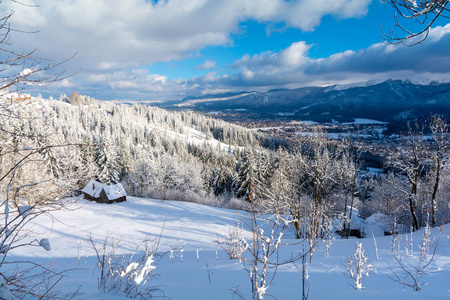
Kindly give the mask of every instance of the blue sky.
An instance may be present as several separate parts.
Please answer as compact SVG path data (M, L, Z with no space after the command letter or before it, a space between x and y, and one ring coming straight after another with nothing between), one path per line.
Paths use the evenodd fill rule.
M303 31L299 29L288 27L283 24L259 22L254 20L247 20L239 24L240 32L231 35L234 44L215 47L208 47L199 51L199 56L191 59L180 61L157 63L149 67L150 71L167 75L170 79L183 78L205 75L208 70L200 70L195 68L206 60L214 61L217 65L216 70L225 66L229 66L246 54L253 55L266 51L277 52L288 47L294 42L303 41L314 46L309 51L309 56L313 58L324 58L336 53L348 50L356 50L366 48L381 41L380 24L385 23L386 25L393 24L393 11L385 4L375 1L370 4L368 14L363 17L343 19L337 19L329 15L323 17L319 26L311 31Z
M425 43L412 47L382 44L380 25L387 30L394 24L394 9L379 0L175 0L156 1L134 0L123 1L117 0L40 0L38 8L24 7L10 1L2 2L0 8L5 12L12 9L16 12L10 22L19 29L39 32L35 34L14 34L12 41L17 49L32 49L37 46L39 56L61 61L77 52L76 56L61 67L68 73L77 73L73 76L46 89L41 93L57 95L74 91L101 99L140 99L144 100L177 99L192 95L245 90L263 91L275 88L294 88L302 86L357 82L369 80L406 79L419 82L450 81L450 26L445 18L438 21Z

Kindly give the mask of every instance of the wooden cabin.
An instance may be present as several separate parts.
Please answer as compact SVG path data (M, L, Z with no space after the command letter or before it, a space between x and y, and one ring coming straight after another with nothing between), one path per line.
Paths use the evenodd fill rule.
M105 203L109 204L122 202L126 200L126 193L123 187L120 183L112 185L107 185L99 182L95 180L90 180L89 183L80 191L84 194L84 198L88 200L95 201L99 203Z

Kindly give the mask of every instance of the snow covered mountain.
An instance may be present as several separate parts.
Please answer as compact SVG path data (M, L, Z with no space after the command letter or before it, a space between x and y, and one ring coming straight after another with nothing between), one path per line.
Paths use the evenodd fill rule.
M306 87L289 90L284 89L278 90L272 90L264 93L254 92L245 92L232 94L214 95L207 95L195 98L187 98L175 105L181 108L187 108L202 111L219 111L232 110L237 113L256 118L268 118L273 119L277 118L297 120L309 120L323 122L335 120L343 122L351 121L355 118L366 118L389 122L401 122L430 117L432 113L439 113L449 120L450 114L450 83L430 83L426 85L416 84L409 81L388 80L383 82L373 81L324 87Z

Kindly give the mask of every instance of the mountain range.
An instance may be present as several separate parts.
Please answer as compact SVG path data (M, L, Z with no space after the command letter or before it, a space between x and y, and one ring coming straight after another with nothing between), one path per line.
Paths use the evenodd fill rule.
M347 122L359 118L365 118L388 122L399 123L427 118L432 114L441 114L445 119L450 119L450 83L440 83L432 82L428 84L416 84L409 81L393 80L388 80L382 82L372 81L342 85L337 85L322 87L304 87L296 89L281 89L264 92L249 92L245 91L236 93L210 94L197 97L188 97L172 106L178 109L189 109L206 112L238 114L251 119L273 119L296 120L308 120L320 122L330 122L334 120L340 122Z

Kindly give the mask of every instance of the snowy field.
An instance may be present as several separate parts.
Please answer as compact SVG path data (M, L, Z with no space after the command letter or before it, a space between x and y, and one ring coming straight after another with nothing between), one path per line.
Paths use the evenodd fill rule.
M358 124L363 125L372 124L389 124L386 122L384 122L371 119L361 118L355 118L355 120L354 122L350 122L342 123L343 124Z
M94 203L81 199L68 209L55 212L52 218L44 215L33 221L33 230L36 235L50 239L52 250L48 252L40 247L26 247L17 249L10 253L8 259L30 260L39 263L55 261L54 268L60 270L71 269L55 288L61 292L60 297L69 298L78 290L73 299L124 299L123 295L115 293L104 294L98 291L99 270L95 268L96 256L88 240L90 234L94 240L101 242L108 235L119 241L123 248L119 252L131 253L135 243L147 237L156 238L161 235L159 253L168 252L157 264L152 278L146 285L158 287L168 299L240 299L232 290L239 292L245 299L251 299L250 277L238 260L233 260L215 243L232 227L246 219L247 213L189 203L129 197L127 202L111 205ZM393 238L381 236L374 238L342 240L338 236L332 243L329 256L325 257L325 244L321 242L314 254L312 263L308 265L310 290L309 299L450 299L450 226L446 225L442 229L436 255L424 274L417 278L424 286L417 292L390 279L394 273L403 274L392 253L401 255L406 267L408 262L414 265L420 262L420 245L422 241L423 230L407 236L400 236L392 249ZM280 267L272 284L268 289L265 299L293 299L302 299L300 260L296 263ZM344 275L344 260L354 252L356 241L362 244L373 270L363 282L364 290L356 290L350 286L351 280ZM281 247L280 256L286 258L301 251L301 245ZM433 228L431 241L438 241L440 228ZM296 242L288 232L285 242ZM244 235L251 236L244 226ZM410 251L411 243L413 247L412 256Z

